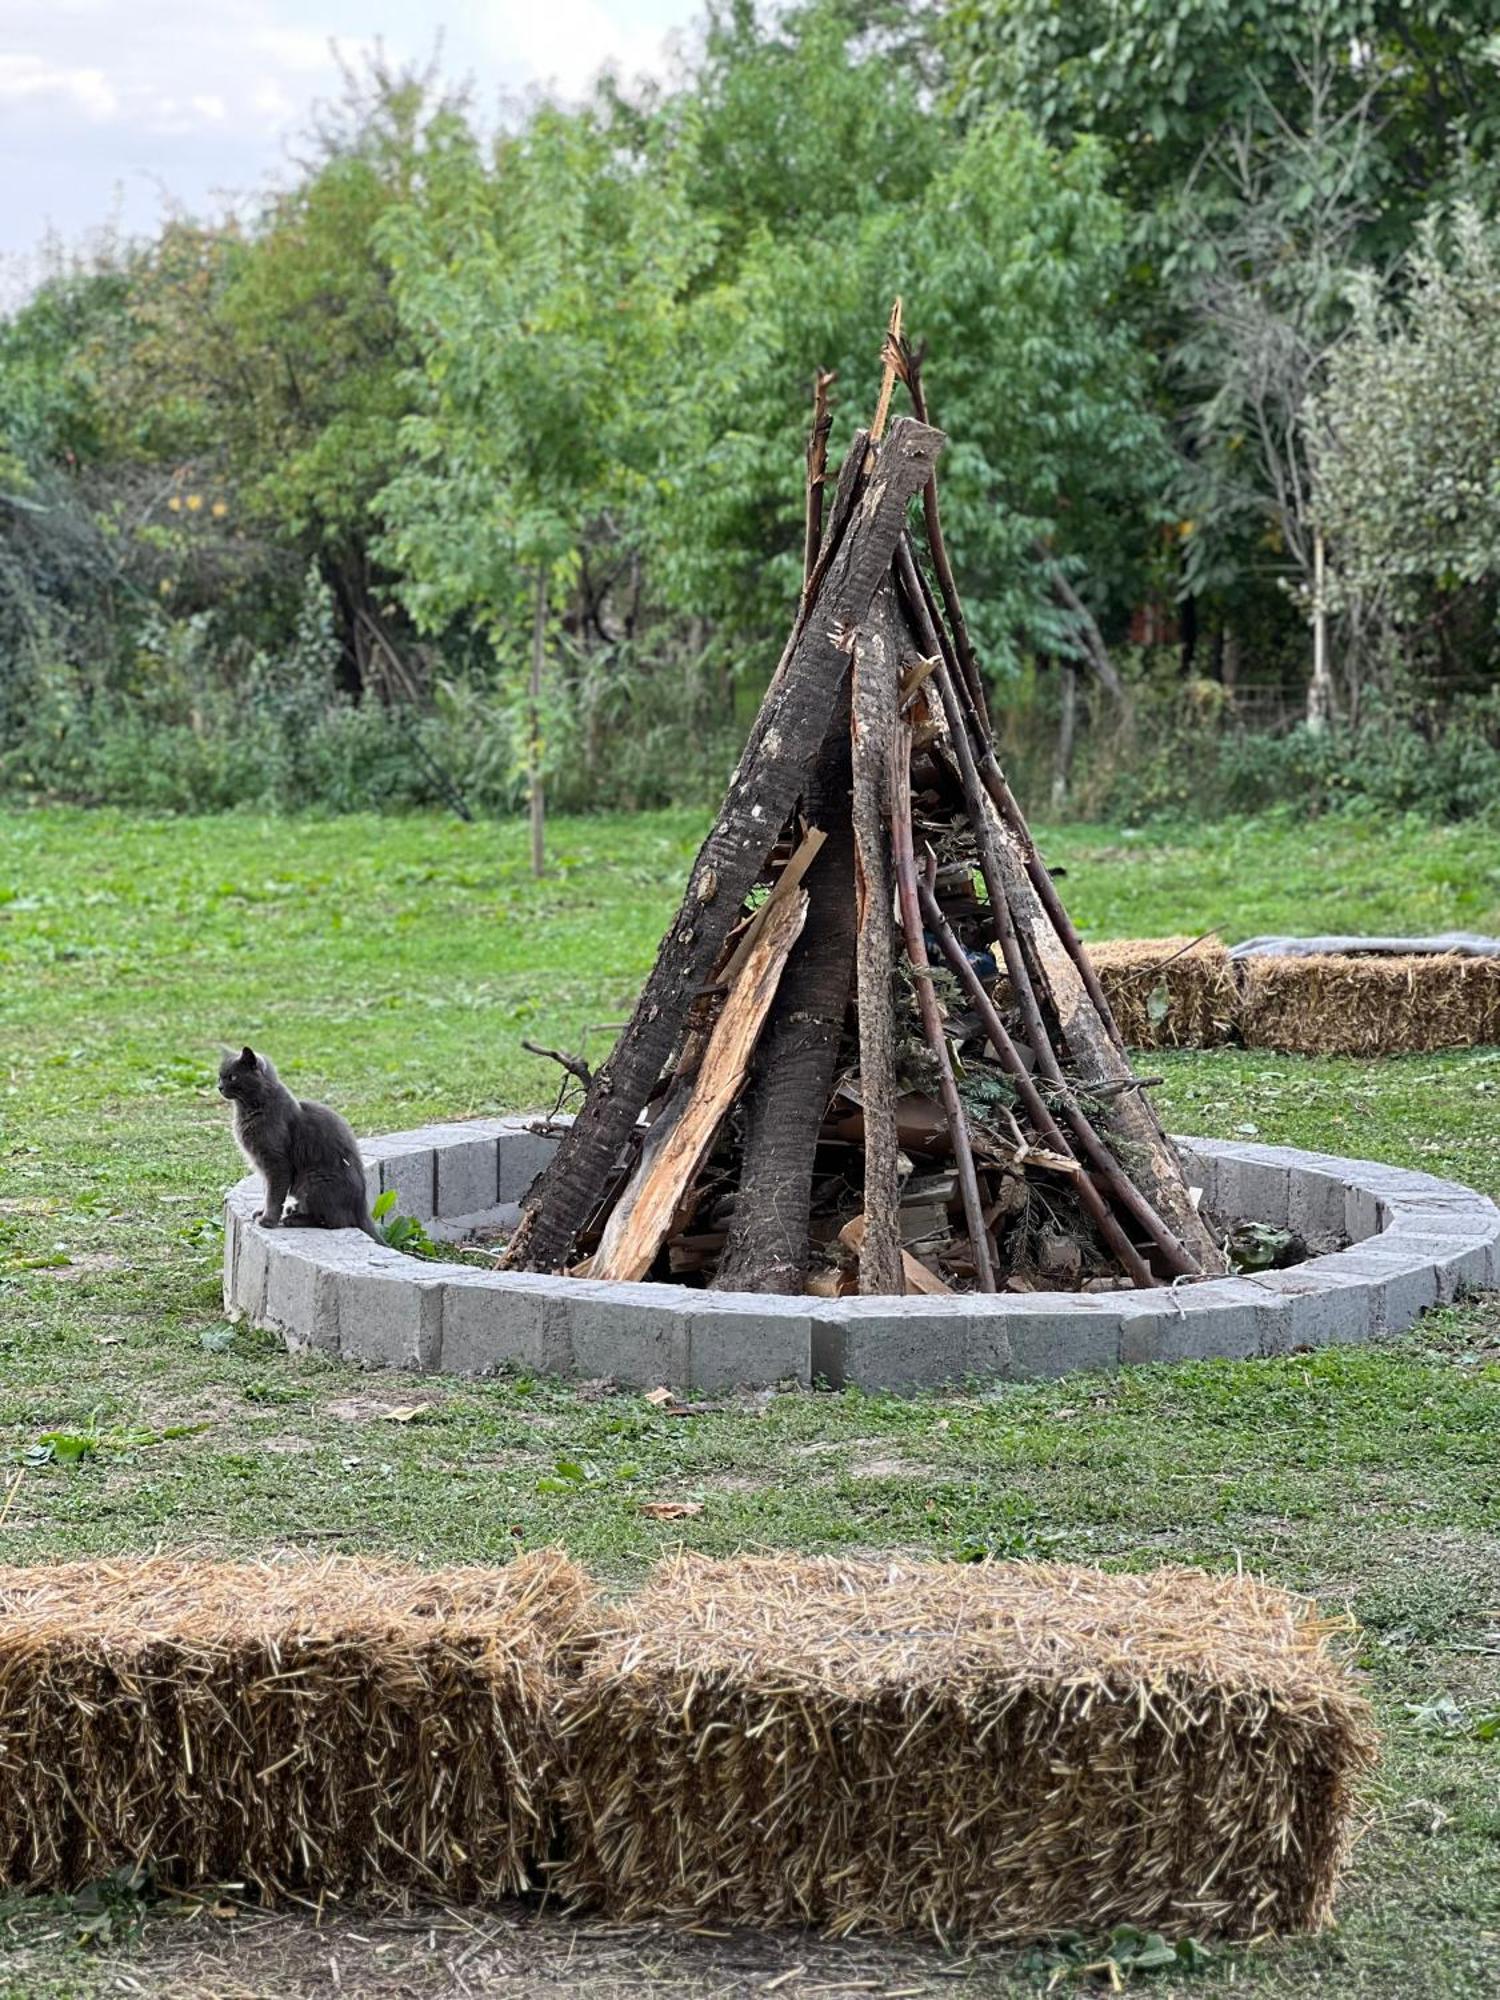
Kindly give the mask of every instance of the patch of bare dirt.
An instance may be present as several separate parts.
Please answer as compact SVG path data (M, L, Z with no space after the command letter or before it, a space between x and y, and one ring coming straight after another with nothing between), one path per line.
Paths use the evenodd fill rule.
M415 1912L408 1916L342 1916L318 1922L311 1916L245 1914L230 1924L202 1915L189 1921L153 1920L140 1950L101 1966L103 1992L150 1993L154 2000L324 2000L339 1994L369 2000L521 2000L521 1996L589 1995L591 2000L733 2000L775 1993L791 2000L918 2000L959 1991L995 1954L948 1958L935 1947L829 1941L795 1932L757 1933L703 1927L690 1933L653 1925L626 1926L542 1915L517 1906L500 1910Z

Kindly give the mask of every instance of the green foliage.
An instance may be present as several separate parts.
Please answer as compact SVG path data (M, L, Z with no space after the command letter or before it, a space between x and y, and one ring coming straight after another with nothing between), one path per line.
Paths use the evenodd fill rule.
M388 1189L380 1194L371 1209L371 1214L379 1229L382 1240L390 1247L409 1255L429 1259L437 1255L437 1247L419 1218L395 1212L396 1190Z
M934 419L954 437L943 464L945 523L992 667L1012 665L1019 647L1065 645L1066 634L1033 544L1046 541L1064 558L1081 558L1099 591L1136 579L1166 463L1162 437L1149 408L1149 372L1124 305L1124 214L1102 188L1102 159L1089 145L1058 158L1013 117L978 125L912 198L846 214L815 235L763 236L749 247L738 286L705 296L689 319L689 335L709 383L699 454L665 496L662 539L677 553L672 582L685 601L772 631L797 585L801 495L785 471L806 417L807 362L834 367L847 388L838 435L869 416L875 381L872 350L893 294L906 296L910 333L932 349L926 381ZM865 79L857 69L845 78L846 93L857 96ZM1121 516L1135 520L1134 534L1120 532Z
M558 805L700 800L715 791L777 654L798 589L807 386L814 366L837 370L833 456L874 405L880 331L899 292L941 426L946 533L987 669L1010 698L1040 662L1080 655L1077 623L1055 586L1070 577L1113 648L1173 601L1219 652L1233 641L1241 684L1306 676L1315 518L1334 545L1337 674L1354 712L1370 686L1486 684L1496 671L1492 253L1487 231L1500 126L1500 0L965 0L912 6L893 0L710 0L702 38L669 83L603 80L581 105L536 99L492 138L436 77L372 61L310 133L296 176L232 223L172 218L151 241L57 272L0 327L0 783L23 795L190 806L404 806L461 795L473 810L514 811L534 777ZM1424 212L1461 194L1469 201L1404 264Z
M997 103L1019 104L1057 144L1084 130L1110 142L1121 188L1134 209L1171 218L1187 206L1213 214L1238 205L1235 177L1223 143L1230 134L1269 134L1305 94L1309 61L1317 47L1328 55L1326 117L1333 123L1375 89L1379 144L1362 163L1356 197L1364 212L1372 257L1400 249L1431 199L1482 169L1500 139L1500 107L1491 84L1491 40L1500 26L1494 0L1170 0L954 0L941 24L956 111L968 118ZM1176 263L1168 231L1156 236L1169 275Z
M1337 578L1352 599L1370 601L1388 593L1398 618L1420 617L1429 606L1500 575L1500 234L1470 204L1446 218L1433 217L1423 226L1403 293L1388 301L1369 277L1359 287L1354 330L1333 358L1329 385L1318 406L1318 510L1332 546Z
M1500 692L1440 702L1414 695L1370 696L1358 721L1315 731L1301 725L1279 733L1246 731L1201 682L1158 691L1143 698L1138 741L1123 758L1103 744L1096 769L1081 778L1093 808L1115 818L1190 817L1284 808L1309 817L1342 810L1455 821L1495 815L1500 797Z

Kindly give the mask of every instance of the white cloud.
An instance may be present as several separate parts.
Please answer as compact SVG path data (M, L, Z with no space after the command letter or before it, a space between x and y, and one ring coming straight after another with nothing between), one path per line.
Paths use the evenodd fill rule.
M0 103L21 104L34 101L50 101L55 111L59 100L65 109L70 106L92 121L102 121L115 116L119 102L104 72L100 68L55 66L32 54L0 52Z
M123 0L4 0L0 7L0 181L8 195L0 210L0 256L28 251L50 227L71 238L113 219L128 230L150 228L159 215L164 188L191 209L211 205L219 188L248 191L284 165L287 138L305 123L315 101L338 93L340 78L333 43L347 60L380 41L391 63L428 61L443 25L442 64L447 74L473 79L482 106L533 82L576 94L607 61L631 73L660 65L664 38L698 14L703 0L437 0L312 0L153 0L127 7Z

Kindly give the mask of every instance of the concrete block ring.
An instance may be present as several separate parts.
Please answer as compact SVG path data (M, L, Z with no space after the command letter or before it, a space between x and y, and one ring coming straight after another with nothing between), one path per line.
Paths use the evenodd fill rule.
M617 1283L488 1270L416 1260L351 1231L264 1230L252 1220L262 1198L258 1178L242 1180L225 1197L224 1303L229 1316L281 1334L290 1348L319 1349L357 1363L473 1377L513 1370L708 1392L788 1383L896 1391L1051 1377L1081 1369L1218 1357L1246 1359L1325 1345L1371 1341L1404 1332L1426 1308L1500 1283L1500 1208L1476 1191L1426 1174L1289 1148L1179 1137L1188 1174L1212 1208L1235 1217L1346 1235L1351 1247L1291 1268L1142 1293L824 1299L723 1293L655 1283ZM400 1209L446 1240L515 1222L524 1196L558 1142L535 1118L509 1117L426 1127L361 1143L372 1197L395 1188Z

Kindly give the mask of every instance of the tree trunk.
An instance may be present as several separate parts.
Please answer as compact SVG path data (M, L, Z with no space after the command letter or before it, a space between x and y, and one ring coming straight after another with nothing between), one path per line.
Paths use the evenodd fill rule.
M1328 659L1327 635L1328 627L1325 596L1325 549L1321 532L1315 530L1312 622L1313 632L1313 668L1307 707L1307 727L1315 733L1325 732L1333 715L1333 685Z
M540 878L545 873L545 804L542 768L542 734L541 709L548 600L547 572L545 564L539 563L537 569L534 623L532 641L528 712L528 786L530 810L531 865L533 876Z
M843 690L854 640L902 536L908 503L923 486L944 440L942 434L908 419L897 419L835 545L826 546L806 617L763 706L717 821L700 850L682 903L632 1017L529 1203L504 1260L509 1268L559 1270L613 1173L648 1096L671 1055L693 997L708 983L731 929L808 779Z
M756 1054L746 1101L742 1167L730 1229L714 1282L714 1288L796 1295L805 1289L810 1246L808 1233L817 1138L827 1109L848 1003L854 943L853 838L849 814L849 745L847 712L839 713L829 731L809 804L809 818L829 835L805 879L809 902L808 920L792 954Z
M1076 733L1078 692L1078 670L1069 662L1059 659L1056 664L1059 677L1059 719L1051 789L1051 805L1054 815L1061 817L1067 810Z

